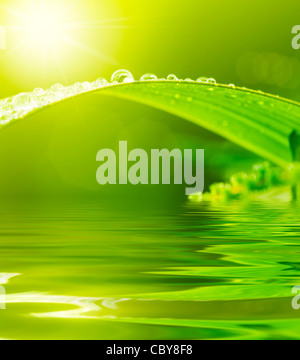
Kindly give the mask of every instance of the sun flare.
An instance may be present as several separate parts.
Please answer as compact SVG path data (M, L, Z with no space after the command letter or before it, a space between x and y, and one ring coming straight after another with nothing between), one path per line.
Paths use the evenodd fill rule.
M51 44L55 45L64 35L64 29L63 22L60 21L58 16L52 13L50 13L43 9L39 10L36 10L24 17L25 22L24 26L24 30L27 34L30 40L44 44Z
M72 0L16 0L2 6L5 23L7 50L0 55L5 67L11 68L13 63L15 69L14 76L19 83L22 79L26 82L30 76L34 76L39 84L49 84L51 79L55 77L57 82L66 83L73 83L69 78L74 78L78 71L84 67L90 67L91 63L103 68L111 64L118 65L111 53L115 53L120 39L120 31L117 37L111 28L118 29L124 20L118 16L110 19L108 14L113 14L110 6L104 3L95 3L93 12L87 11L87 6L84 1ZM23 71L25 66L28 71ZM75 57L78 61L74 62Z

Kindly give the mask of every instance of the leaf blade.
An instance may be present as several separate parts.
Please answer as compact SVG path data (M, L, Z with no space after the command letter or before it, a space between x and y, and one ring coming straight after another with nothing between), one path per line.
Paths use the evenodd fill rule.
M293 161L293 156L290 143L290 135L294 131L300 134L300 104L263 93L250 90L221 85L206 84L194 82L174 81L146 81L112 85L77 95L71 99L81 96L109 95L138 102L174 114L209 130L281 166L285 167ZM68 99L62 99L59 103ZM45 106L39 110L49 107Z
M116 87L107 88L99 91L105 94L140 102L174 114L216 133L281 166L286 166L293 161L289 140L289 135L295 130L300 133L300 108L298 104L280 99L264 94L221 86L210 86L194 83L154 82L156 83L139 83Z

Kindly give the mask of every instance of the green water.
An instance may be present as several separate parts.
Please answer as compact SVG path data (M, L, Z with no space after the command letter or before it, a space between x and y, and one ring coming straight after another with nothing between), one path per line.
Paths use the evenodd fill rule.
M7 339L246 339L300 339L300 312L292 309L292 288L300 283L299 205L292 203L262 201L253 203L208 204L189 204L174 206L171 210L127 211L109 209L98 205L84 204L80 206L2 205L0 209L1 214L0 243L0 271L3 283L8 274L20 274L10 278L6 286L7 310L0 310L0 338Z

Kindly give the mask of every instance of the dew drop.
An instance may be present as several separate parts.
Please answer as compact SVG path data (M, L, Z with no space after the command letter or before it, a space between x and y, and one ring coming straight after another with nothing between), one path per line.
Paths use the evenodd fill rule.
M1 106L1 112L5 111L4 112L11 110L12 106L12 98L8 98L1 101L1 103L0 108Z
M120 83L124 83L133 82L134 80L133 76L129 71L125 70L117 70L112 76L111 81L113 82Z
M176 75L172 74L170 74L169 76L168 74L167 80L172 81L178 81L178 79Z
M158 80L157 76L153 74L149 73L144 75L143 75L140 80L141 81L153 81Z
M65 95L64 91L63 90L63 89L59 90L55 90L57 91L51 90L49 91L48 95L50 96L51 100L51 102L54 102L64 99Z
M92 88L92 84L90 82L86 81L87 82L83 82L82 85L83 89L87 91L87 90L91 90Z
M36 101L34 99L30 93L23 93L16 95L13 99L12 104L13 108L14 108L19 111L29 111L35 108L37 105Z
M102 77L98 78L93 84L96 88L98 88L106 86L108 83L106 79Z
M4 125L8 123L12 120L13 120L13 116L5 114L1 115L3 116L0 116L0 125Z
M207 83L214 84L216 84L217 83L215 79L213 78L209 78L207 81Z
M36 96L40 96L44 95L45 91L44 89L40 88L36 88L35 90L34 88L33 94Z
M204 77L201 77L197 79L196 82L203 83L207 83L208 82L208 78Z
M65 87L61 84L56 84L54 85L50 88L50 89L54 91L60 91Z
M79 93L83 91L84 91L84 87L83 87L82 83L78 82L74 84L73 87L75 93Z

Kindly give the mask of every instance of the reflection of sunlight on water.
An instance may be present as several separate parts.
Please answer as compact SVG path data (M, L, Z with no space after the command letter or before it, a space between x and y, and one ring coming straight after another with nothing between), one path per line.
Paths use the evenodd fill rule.
M89 316L85 316L86 313L93 311L102 311L101 307L97 306L94 302L102 299L100 298L91 298L85 297L67 296L51 295L32 292L31 293L7 294L6 299L7 304L18 304L16 303L25 304L54 304L59 305L59 304L77 307L79 309L60 311L55 312L37 313L32 313L31 316L40 317L65 318L90 318Z
M0 273L0 285L4 285L8 283L9 279L10 279L21 274L16 273Z
M21 221L16 221L16 216L7 219L2 226L2 237L0 258L3 268L25 274L10 281L17 273L0 273L0 284L6 284L8 311L0 312L1 318L0 327L2 338L15 337L7 330L13 328L19 338L75 337L122 339L125 333L130 338L151 338L153 326L161 338L172 339L193 338L299 338L300 324L300 313L291 308L292 288L300 283L299 209L295 204L264 202L260 205L243 203L190 205L176 214L139 218L137 214L117 219L96 211L68 212L60 214L53 212L44 217L34 213L31 218L24 212L20 215ZM29 333L25 333L22 324L24 316L31 327ZM52 330L52 323L57 324L57 330ZM78 323L67 319L83 320Z
M93 302L101 300L106 301L106 305L114 304L107 299L82 297L68 296L63 296L43 294L32 292L30 293L9 294L5 295L5 299L6 304L14 304L19 303L24 304L28 303L33 304L61 304L79 307L78 309L72 310L45 313L37 314L31 314L32 316L41 317L68 318L89 318L88 316L84 316L84 314L93 311L100 311L102 309ZM7 284L10 279L16 276L21 275L16 273L0 273L0 284L2 285ZM3 295L0 294L0 303L1 301Z

